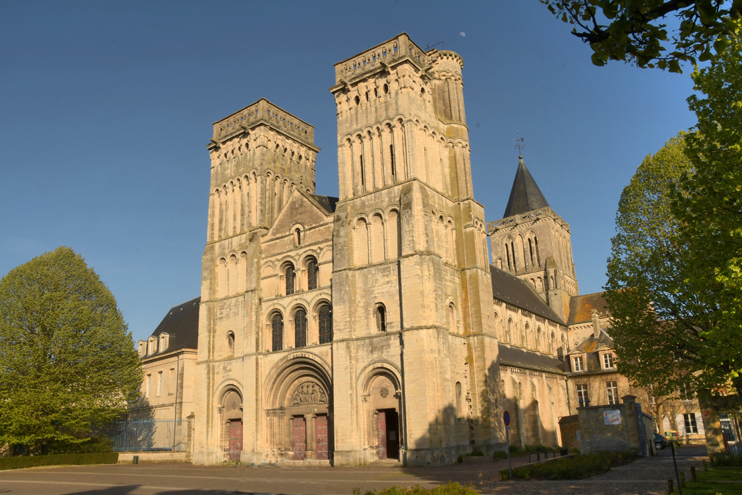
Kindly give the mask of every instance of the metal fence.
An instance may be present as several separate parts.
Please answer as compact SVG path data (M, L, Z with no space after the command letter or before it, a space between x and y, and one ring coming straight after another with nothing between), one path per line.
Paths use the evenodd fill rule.
M132 451L186 451L188 438L188 420L130 420L116 423L108 435L112 443L112 449L119 452Z

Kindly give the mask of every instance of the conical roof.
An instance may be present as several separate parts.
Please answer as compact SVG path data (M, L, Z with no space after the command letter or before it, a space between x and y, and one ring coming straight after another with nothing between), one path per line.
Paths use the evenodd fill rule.
M522 156L520 156L519 164L503 218L505 218L549 206L549 205L527 168L523 160Z

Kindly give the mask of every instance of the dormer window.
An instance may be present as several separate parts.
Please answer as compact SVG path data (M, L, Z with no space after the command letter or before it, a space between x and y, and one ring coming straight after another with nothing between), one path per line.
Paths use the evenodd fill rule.
M160 352L164 352L169 346L169 334L165 333L162 333L159 338L159 350Z
M613 369L614 367L613 354L611 353L607 353L603 355L603 361L604 369Z
M574 357L573 359L574 367L573 371L577 372L581 372L584 371L583 361L583 357Z
M140 358L142 358L146 356L147 352L147 342L142 340L141 340L139 341L138 342L138 354Z
M150 337L148 340L148 344L147 355L151 355L157 352L157 338L155 337Z

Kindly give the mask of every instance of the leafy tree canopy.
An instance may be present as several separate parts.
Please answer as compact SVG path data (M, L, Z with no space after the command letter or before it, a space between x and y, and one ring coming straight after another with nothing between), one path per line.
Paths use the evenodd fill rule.
M654 385L658 395L670 395L675 392L720 392L732 386L742 397L742 40L742 22L735 21L726 42L728 48L714 56L708 68L694 70L693 77L697 93L688 99L690 107L697 115L698 123L692 134L681 133L654 156L647 157L621 196L616 223L617 233L612 242L612 251L608 266L607 300L612 319L612 333L620 359L619 370L641 386Z
M725 34L733 30L734 21L742 17L742 0L541 0L553 14L565 22L574 26L572 33L589 45L593 51L592 63L602 67L609 60L618 60L633 63L642 68L658 68L681 73L680 61L694 63L711 59L713 47L718 53L724 50L727 42ZM676 16L678 28L668 33L667 16Z
M136 399L142 378L138 357L133 345L132 337L111 293L85 261L70 248L60 247L10 271L0 282L0 444L26 445L34 452L45 452L53 445L82 443L99 428L118 418L126 410L128 402Z
M685 263L688 267L687 284L707 310L703 327L707 328L703 336L718 343L718 349L702 349L701 357L708 362L717 363L728 375L742 397L742 284L742 21L738 21L729 37L729 48L718 54L706 69L696 68L692 75L697 93L688 99L690 109L694 111L698 119L697 131L687 137L686 154L693 164L694 173L683 176L673 197L673 210L681 225L680 242L689 246ZM725 382L720 380L717 386Z
M704 308L692 303L693 299L683 290L685 275L683 267L677 263L685 247L677 242L679 225L672 210L671 202L673 187L692 166L685 154L685 132L672 139L658 152L645 158L620 198L616 221L617 234L612 240L612 251L608 263L608 278L606 296L611 317L611 333L620 361L619 370L643 387L653 385L656 394L662 396L673 395L679 387L687 385L684 370L668 364L698 353L699 339L695 336L692 323Z

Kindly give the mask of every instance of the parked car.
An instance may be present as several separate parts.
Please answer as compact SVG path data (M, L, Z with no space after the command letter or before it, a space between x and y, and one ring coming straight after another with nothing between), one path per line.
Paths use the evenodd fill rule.
M654 441L656 450L661 450L668 446L668 442L666 438L656 433L654 435Z
M674 442L679 443L679 439L678 434L676 431L665 431L665 439L669 442Z

